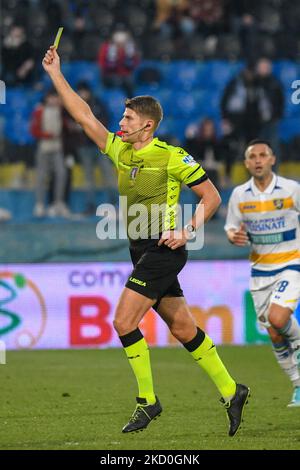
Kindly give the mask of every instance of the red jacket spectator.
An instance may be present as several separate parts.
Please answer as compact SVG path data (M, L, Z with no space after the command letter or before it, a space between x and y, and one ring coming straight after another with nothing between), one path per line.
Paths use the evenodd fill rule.
M127 32L115 32L112 39L102 44L98 57L98 62L102 70L103 75L111 75L126 76L131 74L135 69L139 62L139 57L134 43Z
M129 33L125 31L116 31L110 40L102 44L98 56L98 62L102 72L102 78L103 84L107 87L122 87L129 98L134 95L134 89L133 73L139 62L139 55L136 46Z

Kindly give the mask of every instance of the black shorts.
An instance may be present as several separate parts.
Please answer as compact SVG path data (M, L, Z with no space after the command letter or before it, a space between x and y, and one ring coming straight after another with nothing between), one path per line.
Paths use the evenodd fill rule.
M162 297L183 297L183 292L178 281L177 276L187 262L187 253L185 246L172 250L165 245L158 246L159 239L146 239L144 240L132 241L130 247L130 253L134 268L125 286L151 299L157 299L156 307Z

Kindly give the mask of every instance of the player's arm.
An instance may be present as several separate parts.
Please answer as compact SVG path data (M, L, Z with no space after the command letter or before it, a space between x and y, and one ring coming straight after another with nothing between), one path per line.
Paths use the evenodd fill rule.
M88 137L96 143L99 148L103 151L105 150L108 135L108 131L104 126L94 115L90 107L71 87L62 74L60 67L60 59L55 47L51 46L46 53L42 63L45 70L49 75L53 83L53 84L61 98L64 106L72 117L81 125Z
M238 199L236 190L234 190L231 196L229 201L227 214L225 227L225 231L229 242L237 246L244 246L249 244L249 238L247 233L246 226L242 219L242 216L239 210L238 205Z
M226 231L227 237L230 242L231 243L237 246L245 246L249 244L249 238L247 233L245 224L241 223L238 229L236 228L231 228Z
M293 199L295 208L299 214L300 212L300 183L296 182L295 183L295 190L293 192Z

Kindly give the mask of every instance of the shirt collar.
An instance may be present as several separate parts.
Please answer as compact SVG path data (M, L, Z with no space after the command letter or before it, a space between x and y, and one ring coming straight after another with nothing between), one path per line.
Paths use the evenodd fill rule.
M274 173L272 173L273 175L272 179L269 185L264 191L260 191L255 184L253 176L250 181L250 186L253 194L256 196L263 194L272 194L273 191L276 185L277 177Z
M153 146L157 143L157 137L154 137L151 142L150 142L144 147L138 150L134 150L134 147L133 149L135 154L140 154L144 152L144 151L148 151Z
M272 172L273 177L269 185L264 191L260 191L254 182L254 178L252 177L250 181L250 186L251 190L254 195L254 196L258 196L261 194L272 194L276 185L277 177L274 172L273 174Z

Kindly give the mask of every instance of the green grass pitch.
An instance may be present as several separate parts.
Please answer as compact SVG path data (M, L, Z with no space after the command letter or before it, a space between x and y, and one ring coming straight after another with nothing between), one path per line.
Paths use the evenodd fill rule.
M7 352L7 365L0 365L0 449L47 449L152 450L252 449L300 449L300 409L286 407L291 397L292 388L287 378L276 363L269 346L228 347L218 347L220 355L235 378L251 387L251 397L249 405L245 408L244 423L234 439L227 436L228 425L225 413L218 401L218 394L214 386L183 348L152 349L151 354L156 392L162 403L164 410L160 418L154 422L142 433L123 435L121 429L131 415L135 405L136 383L124 353L121 349L100 350L32 351Z

